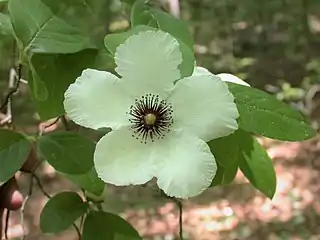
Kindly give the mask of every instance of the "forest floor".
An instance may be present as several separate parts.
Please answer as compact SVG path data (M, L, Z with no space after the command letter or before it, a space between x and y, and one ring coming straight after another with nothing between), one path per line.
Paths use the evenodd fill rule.
M278 180L276 193L273 200L269 200L250 186L239 171L235 182L228 186L214 188L207 191L199 197L183 202L184 209L183 214L183 226L186 240L281 240L299 240L320 240L320 142L318 138L302 143L281 143L267 139L260 139L274 162ZM171 240L178 239L176 235L179 229L178 218L178 210L174 203L160 196L150 187L133 187L117 188L109 186L106 204L111 211L118 213L130 222L140 233L144 239L165 240ZM51 236L42 234L39 229L39 215L47 199L36 185L32 194L25 208L25 225L28 232L27 240L76 240L77 236L72 229L57 236ZM78 190L71 183L57 174L47 165L42 171L40 177L44 189L51 195L66 190ZM20 237L22 233L20 222L20 213L16 212L11 215L9 233L14 236ZM27 191L27 176L22 174L19 179L22 190Z

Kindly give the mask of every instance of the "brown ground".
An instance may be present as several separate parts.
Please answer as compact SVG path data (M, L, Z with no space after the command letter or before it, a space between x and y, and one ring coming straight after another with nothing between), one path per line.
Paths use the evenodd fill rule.
M261 194L257 192L248 184L239 172L235 183L229 186L213 188L200 196L184 203L183 225L186 239L193 240L220 240L225 239L236 240L270 240L291 239L296 240L301 239L320 240L320 173L320 142L316 139L302 143L280 143L264 139L262 141L274 161L278 179L277 192L272 201L267 199ZM120 214L132 223L145 239L174 240L178 231L178 216L175 204L162 198L150 187L136 187L120 188L108 187L109 193L106 204L108 209ZM58 236L43 235L39 229L39 214L47 199L43 195L36 187L27 204L25 211L25 223L28 233L27 240L47 240L51 239L64 240L70 240L77 239L73 229ZM41 173L41 180L45 190L52 195L66 189L76 190L75 186L55 173L48 165ZM10 233L21 238L20 213L13 213L10 222ZM28 176L21 175L20 180L21 188L26 191L28 183Z

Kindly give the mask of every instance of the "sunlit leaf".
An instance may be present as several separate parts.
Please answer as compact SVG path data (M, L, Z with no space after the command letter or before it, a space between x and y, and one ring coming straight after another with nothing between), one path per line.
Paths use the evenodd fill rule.
M309 125L303 116L299 112L288 105L276 99L275 97L257 89L232 83L229 83L229 89L235 97L235 101L240 114L240 116L238 120L240 128L253 133L271 138L289 141L299 141L308 139L313 137L316 135L316 131L312 128Z
M55 14L51 9L40 0L29 0L25 1L17 0L10 0L8 6L11 17L14 30L17 37L23 44L25 52L44 53L73 53L88 48L93 48L94 46L90 38L83 34L82 31L59 18Z

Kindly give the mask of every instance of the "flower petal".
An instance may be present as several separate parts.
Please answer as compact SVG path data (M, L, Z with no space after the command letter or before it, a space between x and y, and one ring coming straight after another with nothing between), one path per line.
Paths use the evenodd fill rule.
M180 72L178 68L182 61L182 55L180 50L178 41L169 34L161 31L145 31L129 37L127 40L116 49L115 58L115 63L117 64L116 71L131 85L135 87L138 92L141 91L143 96L146 92L157 92L157 90L165 90L172 87L174 81L180 78Z
M236 83L241 85L250 86L249 84L242 80L238 77L234 75L227 73L222 73L215 75L219 77L223 80L221 81L223 81ZM208 70L206 68L200 67L195 67L194 69L193 76L204 75L211 75L212 73Z
M81 76L76 79L75 83L71 84L65 93L64 107L68 116L79 125L90 128L95 129L106 127L110 127L114 129L129 124L128 118L126 114L130 107L133 101L123 93L121 81L114 75L108 72L89 69L83 71Z
M212 74L209 70L203 67L197 66L194 68L194 71L192 75L192 76L205 75Z
M236 120L239 115L234 99L233 95L229 92L227 84L218 77L212 74L208 75L197 75L182 79L176 85L170 97L166 100L173 105L173 116L174 122L173 127L178 129L182 128L191 133L206 141L221 137L226 136L234 132L238 127Z
M156 176L158 179L158 186L169 196L181 198L186 198L193 197L200 194L209 187L216 173L217 167L215 160L207 144L202 140L194 136L179 131L175 131L168 136L167 135L159 148L159 152L154 154L159 158Z
M227 73L222 73L215 75L219 77L223 80L222 81L230 82L246 86L250 87L250 85L242 80L238 77L234 75Z
M152 149L149 144L142 143L136 138L132 137L132 133L129 128L123 128L111 132L100 139L96 146L96 149L94 155L94 165L99 177L105 182L120 186L132 184L143 184L152 179L154 171L154 165L152 161Z

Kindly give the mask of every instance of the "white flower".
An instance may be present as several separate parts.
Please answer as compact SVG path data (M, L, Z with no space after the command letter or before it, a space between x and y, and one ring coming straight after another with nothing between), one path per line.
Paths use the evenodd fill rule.
M196 196L209 187L216 173L217 167L215 160L206 142L233 133L238 127L236 120L239 115L235 104L233 95L229 92L227 84L218 77L208 72L200 74L196 72L191 76L182 79L178 67L182 61L182 55L177 41L170 35L161 31L147 31L131 36L117 48L115 56L116 70L120 78L108 72L89 69L84 70L82 74L68 89L65 94L64 107L69 117L78 124L93 129L111 127L113 131L100 139L96 146L94 157L95 168L100 178L106 182L116 185L142 184L156 177L158 186L169 196L184 198Z

